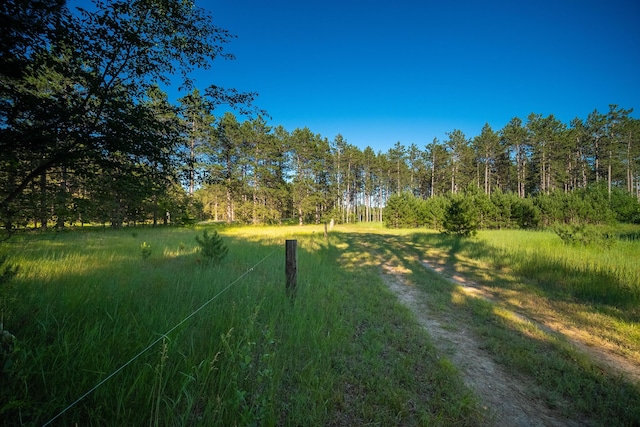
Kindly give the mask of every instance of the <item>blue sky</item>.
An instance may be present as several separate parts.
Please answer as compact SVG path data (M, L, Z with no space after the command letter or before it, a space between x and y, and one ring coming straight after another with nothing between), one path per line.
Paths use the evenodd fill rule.
M211 11L216 25L230 31L238 37L226 48L238 58L233 61L215 60L211 69L196 75L198 86L203 88L211 84L258 92L257 105L270 113L270 125L282 125L290 131L305 126L331 140L340 132L352 145L386 151L398 141L407 146L413 143L422 148L436 137L444 141L447 133L460 128L469 138L477 135L486 121L497 131L516 115L525 121L528 113L553 114L567 124L574 117L584 118L595 109L605 113L611 103L627 108L640 108L640 2L616 0L602 1L576 0L534 1L421 1L415 0L375 1L316 1L196 0L198 5Z

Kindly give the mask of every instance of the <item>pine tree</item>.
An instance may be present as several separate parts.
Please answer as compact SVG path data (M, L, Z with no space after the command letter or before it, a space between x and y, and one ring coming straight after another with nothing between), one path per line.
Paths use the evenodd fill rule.
M473 201L473 198L460 195L452 195L451 202L446 211L443 227L446 233L456 234L465 237L472 236L476 234L479 224L479 212Z
M201 254L209 264L216 265L220 263L224 259L228 252L228 248L222 239L215 229L210 237L206 230L204 230L202 239L198 236L195 237L196 242L200 245L200 252Z

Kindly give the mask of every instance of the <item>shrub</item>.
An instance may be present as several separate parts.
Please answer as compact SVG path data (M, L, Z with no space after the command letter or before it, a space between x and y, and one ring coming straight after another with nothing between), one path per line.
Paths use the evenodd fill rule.
M443 226L446 233L468 237L476 234L479 223L479 212L473 201L473 198L455 195L451 199L451 203L447 209Z
M640 203L636 196L620 189L614 189L611 195L610 206L615 215L617 220L621 222L634 223L640 222Z
M417 198L410 193L406 192L399 194L395 194L389 197L386 204L384 215L384 222L387 228L414 228L419 226L419 202Z
M228 252L228 248L224 243L222 239L215 229L210 237L206 230L204 230L202 239L198 236L195 237L196 242L200 245L200 252L207 262L214 265L219 264L224 259Z
M491 195L490 200L494 207L492 212L494 216L488 218L489 222L487 227L500 229L503 228L514 228L516 224L514 224L512 212L512 207L516 202L517 196L512 193L504 193L498 189Z
M540 211L530 198L517 198L513 202L511 209L512 218L518 225L521 229L532 229L540 227L541 215Z
M500 220L500 213L497 207L489 196L482 192L478 192L471 197L472 204L477 208L478 214L478 227L485 229L498 228L498 224Z
M544 227L548 227L555 223L565 223L565 202L563 199L563 193L556 191L546 194L537 194L533 200L535 206L540 213L541 222Z
M592 186L586 189L581 189L573 193L583 201L581 214L579 218L580 222L585 222L593 224L613 224L616 219L616 214L613 209L609 199L608 190L605 185L600 184Z
M432 229L441 230L443 227L445 216L449 203L449 198L442 196L435 196L423 201L421 210L423 217L424 225Z
M151 246L149 245L145 242L143 242L140 247L142 259L145 260L151 255Z
M604 234L597 230L595 227L584 224L572 224L568 225L560 224L556 224L553 228L555 232L562 240L567 245L581 246L596 245L603 247L609 247L613 244L614 240L610 239Z

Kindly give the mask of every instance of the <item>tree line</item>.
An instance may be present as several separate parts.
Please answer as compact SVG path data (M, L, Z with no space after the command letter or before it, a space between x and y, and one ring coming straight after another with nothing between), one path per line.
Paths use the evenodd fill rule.
M256 94L213 86L200 90L188 76L195 67L207 67L216 58L233 59L224 48L234 36L213 24L209 14L192 3L151 0L96 2L91 9L70 10L61 0L9 0L1 5L3 34L0 46L0 216L6 230L30 226L45 228L88 223L110 224L115 227L145 223L157 224L209 220L258 224L292 221L298 223L384 221L398 215L395 207L425 200L433 207L467 194L495 205L508 203L522 213L535 198L538 211L545 200L591 200L584 194L603 195L610 207L633 212L615 216L620 220L637 220L632 208L640 196L640 121L631 116L632 110L610 104L608 112L596 111L565 124L552 115L530 114L525 120L515 117L499 131L486 124L473 139L456 129L422 146L397 143L385 152L357 148L338 134L330 140L305 128L290 130L267 124L265 113L252 105ZM178 75L186 94L172 103L162 88ZM505 220L498 226L532 224L531 219L501 213ZM225 104L249 119L240 122L233 112L216 115ZM416 208L424 218L439 218Z
M414 144L406 146L398 142L386 152L376 152L370 147L360 149L348 143L340 134L331 140L305 128L288 131L280 126L270 128L261 117L240 123L229 113L214 124L212 137L199 141L194 164L204 178L204 184L195 194L202 203L204 218L251 223L279 222L294 217L299 224L334 220L343 222L368 221L385 221L385 212L390 215L398 195L408 194L412 198L425 200L467 194L481 194L489 200L506 202L505 197L534 201L540 207L556 193L565 194L563 203L576 204L578 195L584 200L604 194L608 203L618 209L633 207L640 196L640 122L630 116L631 111L612 105L607 113L592 112L585 120L577 118L567 125L554 117L530 114L525 122L516 117L496 132L487 123L477 137L469 138L456 128L442 142L435 139L421 148ZM522 220L518 224L544 224L551 221L542 208L540 221ZM628 213L607 217L630 221L636 217ZM604 217L581 215L588 222L602 222ZM509 203L522 206L526 201Z

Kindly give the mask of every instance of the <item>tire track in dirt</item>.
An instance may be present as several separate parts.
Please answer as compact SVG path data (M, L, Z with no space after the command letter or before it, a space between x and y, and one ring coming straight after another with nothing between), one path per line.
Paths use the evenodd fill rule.
M597 364L609 371L625 377L632 383L640 383L640 366L611 349L604 346L595 346L588 343L594 339L590 335L576 328L565 325L554 319L547 319L543 321L529 317L515 311L510 311L517 317L524 321L532 324L550 335L561 336L577 349L586 354ZM427 269L432 271L455 285L459 286L461 290L470 295L481 298L491 302L495 302L494 295L474 282L457 275L449 276L442 267L434 267L428 260L422 260L421 264Z
M475 391L482 405L489 414L489 418L497 426L511 426L515 427L534 426L578 426L586 424L581 421L568 419L550 408L530 393L535 386L527 379L507 372L483 349L481 343L465 325L463 321L452 316L435 315L428 310L427 301L428 295L404 279L402 270L388 261L382 264L384 281L401 302L413 312L420 325L427 330L437 349L447 356L461 372L465 384Z

